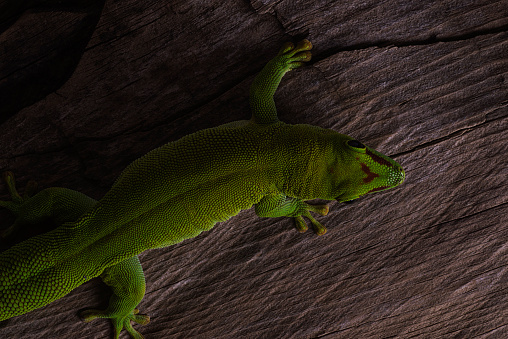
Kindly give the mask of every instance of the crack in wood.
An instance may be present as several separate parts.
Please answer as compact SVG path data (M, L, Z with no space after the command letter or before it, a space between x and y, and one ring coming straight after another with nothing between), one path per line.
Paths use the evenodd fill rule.
M471 214L461 216L454 219L447 220L439 223L433 224L429 227L424 229L421 229L414 232L422 235L427 234L435 229L441 229L443 225L444 225L455 222L474 217L483 213L489 212L489 211L508 206L508 202L505 202L500 204L486 208ZM476 229L473 233L477 231Z
M495 114L491 115L487 114L485 116L485 120L482 122L470 127L460 129L454 132L447 135L424 143L416 146L409 150L389 155L390 157L395 159L397 158L414 152L440 143L465 134L477 128L496 121L501 120L508 116L508 111L507 114Z
M443 42L456 42L470 40L485 35L490 35L504 32L508 32L508 23L495 28L490 28L447 37L438 38L437 34L432 34L428 39L399 41L393 40L381 40L357 44L342 48L336 48L321 52L319 55L315 55L309 64L314 64L333 55L343 52L362 50L373 48L386 48L395 47L400 48L405 47L418 46L431 45Z

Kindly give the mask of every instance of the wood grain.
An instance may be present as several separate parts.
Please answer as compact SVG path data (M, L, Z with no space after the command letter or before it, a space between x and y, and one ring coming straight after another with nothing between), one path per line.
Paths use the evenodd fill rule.
M168 248L144 252L140 257L147 279L147 293L139 308L151 316L150 324L136 327L148 338L508 338L508 180L508 8L504 1L351 1L341 4L331 1L209 1L139 2L129 1L105 1L97 23L68 76L34 102L28 100L22 86L15 90L18 108L0 126L0 169L16 172L20 186L34 178L42 187L65 186L100 199L126 164L155 147L198 130L249 117L248 88L254 76L276 52L283 41L307 38L315 45L313 60L308 66L286 75L275 97L281 119L290 123L305 123L333 129L352 136L394 158L406 169L406 182L396 189L362 198L350 206L332 203L330 215L318 219L329 228L326 236L296 233L289 218L261 219L250 209L195 238ZM109 291L95 279L46 307L0 323L0 338L110 338L112 330L106 321L80 322L76 311L88 306L104 306ZM5 61L16 59L13 50L22 51L28 63L60 56L47 46L61 47L60 36L76 37L84 28L78 25L50 25L37 38L26 23L41 24L41 17L56 19L58 12L74 24L84 12L32 7L12 10L18 14L3 21L0 40L17 48L0 49L0 79L23 79L29 85L39 74ZM13 218L1 211L0 219L5 228ZM0 81L0 101L5 100L5 92Z

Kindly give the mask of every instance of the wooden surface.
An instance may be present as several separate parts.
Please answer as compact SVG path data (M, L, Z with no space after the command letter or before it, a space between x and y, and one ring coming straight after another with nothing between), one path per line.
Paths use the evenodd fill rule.
M351 1L347 2L321 1L190 1L107 1L65 4L55 1L28 2L15 8L5 1L0 2L0 56L0 98L3 123L0 127L0 170L14 171L21 186L32 178L42 187L61 186L75 189L99 199L126 165L149 150L198 130L249 117L247 95L251 80L285 41L309 38L315 47L311 65L286 75L275 97L280 116L285 122L314 124L350 135L396 159L406 169L406 182L394 190L365 197L350 205L332 203L330 215L318 218L328 227L327 235L298 234L288 218L260 219L250 209L193 239L171 247L142 253L141 260L147 279L147 293L139 308L153 319L147 326L135 326L148 338L508 338L508 83L508 4L504 1ZM112 331L107 321L81 322L76 312L84 307L104 305L109 292L97 279L46 307L0 323L0 338L110 338ZM2 228L13 221L7 212L0 212ZM4 185L0 199L8 199Z

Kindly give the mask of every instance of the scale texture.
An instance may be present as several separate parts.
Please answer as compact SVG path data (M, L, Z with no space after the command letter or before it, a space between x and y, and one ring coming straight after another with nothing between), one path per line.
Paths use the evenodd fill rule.
M15 105L0 127L0 169L15 171L20 186L34 178L42 187L65 186L99 200L126 166L149 150L202 129L249 117L248 88L254 77L284 41L308 38L315 46L311 65L286 75L275 97L281 120L329 128L354 137L395 159L406 171L406 181L399 189L367 196L350 205L333 204L326 219L327 235L297 234L288 219L259 219L251 209L192 239L171 247L143 253L140 257L147 280L147 293L139 308L152 308L151 322L141 328L146 338L253 338L450 337L508 338L508 243L507 221L508 82L508 13L504 1L402 3L395 1L351 1L344 5L329 1L263 1L211 2L173 1L171 5L130 1L99 1L89 14L94 21L81 25L86 10L67 8L20 8L1 24L0 43L18 46L0 51L0 88L2 94L15 80L21 82ZM11 338L67 337L108 338L113 331L106 321L88 325L79 321L76 310L90 303L102 308L110 293L100 282L93 280L48 306L2 323L0 337ZM45 60L68 67L56 78L43 78L32 72ZM10 214L1 212L2 227L12 224ZM64 44L62 33L68 37L80 50ZM65 56L74 62L58 63Z

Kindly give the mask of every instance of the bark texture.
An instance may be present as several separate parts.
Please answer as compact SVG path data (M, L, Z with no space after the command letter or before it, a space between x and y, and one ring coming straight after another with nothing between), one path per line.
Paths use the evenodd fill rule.
M404 1L391 0L313 1L309 0L195 1L0 1L0 170L13 170L21 186L32 178L42 187L59 186L76 189L99 200L126 165L149 150L198 130L249 117L248 88L254 76L286 40L310 39L315 47L310 65L286 75L275 97L281 119L289 123L307 123L349 134L397 160L406 169L406 183L395 189L363 198L350 205L332 203L330 215L318 218L329 228L325 237L297 233L289 219L260 219L250 209L196 238L168 248L144 252L140 257L147 280L147 293L139 308L153 319L147 326L135 326L148 338L508 338L508 7L505 1L478 0ZM92 281L46 307L0 324L1 338L108 338L113 334L108 321L80 322L76 311L87 306L104 306L110 292L98 281ZM2 229L13 221L7 212L0 211ZM0 199L8 198L4 187Z

